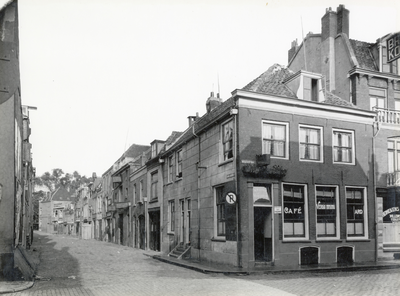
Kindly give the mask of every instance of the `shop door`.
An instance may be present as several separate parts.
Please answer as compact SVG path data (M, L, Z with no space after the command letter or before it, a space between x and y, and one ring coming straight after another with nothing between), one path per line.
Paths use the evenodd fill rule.
M139 218L139 241L140 249L145 249L145 217L142 215L140 215Z
M273 252L272 245L273 240L272 235L272 207L254 207L254 251L255 261L259 261L268 262L272 261L272 257Z

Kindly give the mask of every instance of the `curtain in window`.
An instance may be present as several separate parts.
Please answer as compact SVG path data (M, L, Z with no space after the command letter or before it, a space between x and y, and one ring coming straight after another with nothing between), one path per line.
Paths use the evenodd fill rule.
M351 156L352 158L351 151L351 144L352 140L351 135L352 134L348 133L335 132L334 135L334 160L340 162L351 162Z
M320 158L320 131L315 129L300 128L300 158L302 159L306 159L319 160Z
M278 156L285 157L285 150L286 130L284 125L265 124L263 130L263 137L264 141L263 142L264 146L263 149L266 154L270 154L274 156Z

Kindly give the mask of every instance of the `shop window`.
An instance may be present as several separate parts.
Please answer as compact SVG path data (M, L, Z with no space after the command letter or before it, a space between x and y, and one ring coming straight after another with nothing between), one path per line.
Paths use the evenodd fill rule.
M299 148L300 160L305 161L318 161L316 162L322 161L322 154L323 150L322 139L322 128L318 127L306 126L299 126Z
M221 133L222 153L222 161L227 161L233 158L233 136L234 134L233 129L234 131L233 124L233 120L230 120L229 122L222 124Z
M347 219L347 239L364 239L368 238L367 227L367 210L365 188L356 188L346 187L346 197Z
M339 222L338 207L339 209L338 200L337 187L317 186L316 189L316 195L317 229L317 238L320 239L328 238L329 239L335 238L339 239Z
M271 157L288 159L288 145L289 141L288 136L288 123L283 123L267 121L263 121L262 126L262 138L263 146L262 148L263 154L267 154L271 155Z
M338 130L334 129L333 132L333 163L351 164L355 164L354 132L345 130Z
M283 236L284 240L289 240L308 239L308 227L307 206L307 202L306 185L283 184Z

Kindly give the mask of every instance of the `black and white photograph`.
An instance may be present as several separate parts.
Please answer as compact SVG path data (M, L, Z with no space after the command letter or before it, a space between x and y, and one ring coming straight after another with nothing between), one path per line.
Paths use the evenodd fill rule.
M16 296L122 296L126 295L261 296L396 296L400 294L400 2L395 0L303 0L11 0L0 0L0 294Z

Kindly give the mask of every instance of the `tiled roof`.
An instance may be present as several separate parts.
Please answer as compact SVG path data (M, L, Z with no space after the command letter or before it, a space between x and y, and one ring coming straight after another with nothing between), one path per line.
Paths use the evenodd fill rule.
M74 191L72 190L68 190L67 186L60 186L53 194L51 198L52 201L73 201L74 199L73 200Z
M210 123L216 120L220 116L224 113L231 109L234 105L234 99L231 97L224 102L219 106L218 106L212 110L196 120L187 130L183 132L181 136L166 152L173 150L177 148L181 145L186 142L200 132Z
M265 72L244 87L243 90L274 95L284 96L292 98L296 98L295 93L289 89L286 85L282 83L284 80L294 74L290 69L278 64L274 64Z
M375 62L371 52L371 47L375 44L355 40L351 39L349 39L351 45L360 68L365 69L376 71L378 71L377 65Z
M332 105L347 107L355 108L357 107L350 102L349 102L335 95L328 91L326 91L325 94L325 100L321 103Z
M141 155L142 153L147 151L150 147L151 146L145 145L132 144L125 152L120 158L121 159L125 157L133 157L133 158Z

